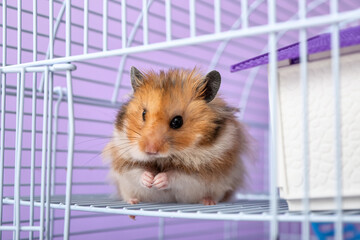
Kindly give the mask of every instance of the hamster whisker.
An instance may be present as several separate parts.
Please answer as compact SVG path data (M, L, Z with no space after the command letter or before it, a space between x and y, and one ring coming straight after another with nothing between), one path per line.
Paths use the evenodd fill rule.
M123 140L127 141L132 140L137 140L140 138L136 137L118 137L114 138L115 142L117 140Z
M127 143L121 143L123 144L118 144L113 146L109 148L102 152L105 152L113 150L113 149L120 150L126 149L126 148L135 146L135 144Z
M124 124L119 125L123 128L126 128L124 129L129 130L139 135L140 136L142 135L137 131L129 127L124 125Z
M126 151L119 155L121 156L125 153L131 150L131 146L132 147L136 144L130 144L124 147L120 148L118 147L126 144L124 142L124 144L113 146L108 149L104 150L105 151L100 152L91 158L81 165L79 166L85 166L96 158L100 156L103 153L110 151L114 149L121 150L126 150Z
M78 142L75 142L75 145L83 144L86 143L98 140L105 140L107 141L103 143L105 143L109 141L107 140L112 138L113 137L104 138L106 137L102 138L103 137L99 138L90 139Z
M124 154L128 153L131 149L132 146L128 146L128 148L119 155L119 157L123 157L124 155ZM123 149L125 149L124 147Z
M125 145L127 144L120 144L122 145L117 145L112 148L115 148L120 150L124 149L123 148L130 147L134 147L135 145L136 144L131 144ZM119 147L124 147L122 148L121 148Z
M138 132L130 128L127 128L127 130L129 130L139 135L140 136L142 135Z

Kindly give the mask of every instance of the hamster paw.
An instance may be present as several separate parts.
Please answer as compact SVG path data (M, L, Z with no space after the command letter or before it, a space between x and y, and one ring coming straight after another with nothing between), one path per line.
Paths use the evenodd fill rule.
M153 184L154 180L154 174L150 172L146 171L145 170L141 176L141 181L142 185L148 188L151 188Z
M202 204L207 205L216 205L216 202L210 197L204 197L201 201Z
M128 200L127 203L131 204L132 205L140 203L139 202L139 200L135 198L132 198ZM136 216L132 215L128 215L130 219L135 220L136 220Z
M135 198L132 198L128 200L127 203L132 205L140 203L139 202L139 200Z
M153 184L156 188L160 190L164 190L168 188L169 184L168 175L166 172L161 172L163 173L160 173L155 176Z

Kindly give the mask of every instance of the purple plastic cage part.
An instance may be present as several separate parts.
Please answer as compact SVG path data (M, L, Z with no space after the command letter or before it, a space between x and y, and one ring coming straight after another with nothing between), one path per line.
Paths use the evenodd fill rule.
M327 51L331 49L331 33L326 33L307 39L308 47L307 51L309 55L312 54ZM351 46L355 45L360 44L360 25L355 27L348 28L340 31L340 48ZM231 72L235 72L251 68L269 63L268 53L266 53L239 63L232 65L230 69ZM287 60L285 59L298 60L299 58L299 42L288 46L278 49L278 61Z

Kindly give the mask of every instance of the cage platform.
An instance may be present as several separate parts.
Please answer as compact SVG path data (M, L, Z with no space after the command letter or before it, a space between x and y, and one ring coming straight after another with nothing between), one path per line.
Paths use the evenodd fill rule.
M216 205L206 206L201 204L153 203L141 203L132 205L118 199L112 198L107 195L73 195L71 202L70 210L104 213L143 216L160 217L179 218L196 219L219 220L252 221L264 221L264 219L270 220L271 216L270 200L238 200L231 202L220 203ZM315 211L307 216L303 215L303 212L299 211L289 212L287 204L285 200L279 199L278 204L277 217L279 221L301 221L305 217L309 217L311 221L324 222L329 222L336 221L335 211ZM348 210L343 212L343 220L349 222L360 222L360 210ZM54 209L65 209L65 195L60 195L51 197L50 207ZM20 203L21 205L28 206L31 204L29 197L22 197ZM34 197L34 206L41 207L40 197ZM14 204L14 198L4 198L4 204Z

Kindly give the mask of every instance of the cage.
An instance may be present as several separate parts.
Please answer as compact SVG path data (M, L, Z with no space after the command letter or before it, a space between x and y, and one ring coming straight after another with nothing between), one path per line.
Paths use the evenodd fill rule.
M2 239L201 239L313 239L325 232L337 239L357 239L360 219L360 209L342 210L342 189L347 176L341 171L343 158L342 151L340 97L340 55L339 30L360 24L360 2L355 0L310 0L304 1L268 0L191 0L187 1L155 0L132 1L120 0L89 1L53 0L13 1L1 0L1 95L0 230ZM109 196L114 191L106 179L108 167L102 163L101 152L112 133L115 114L131 93L130 66L156 70L177 67L189 68L200 67L204 72L215 69L222 74L221 96L230 104L241 109L238 119L247 125L250 133L256 143L256 162L247 161L249 176L247 189L239 189L236 201L209 206L197 204L168 204L144 203L130 205ZM310 212L309 193L309 138L307 121L309 107L308 72L306 39L327 32L331 35L331 76L333 120L333 171L337 178L333 182L335 210ZM277 190L278 173L277 164L279 153L277 149L279 138L277 127L278 56L277 49L300 41L300 106L294 106L302 111L299 128L303 145L300 158L304 165L303 176L304 184L298 191L302 196L303 211L289 211L286 201L279 198ZM230 65L267 52L269 67L261 66L235 73L230 73ZM131 221L126 215L137 215L137 221ZM352 140L355 145L359 137Z
M329 32L310 38L307 42L307 57L308 101L312 103L308 105L308 130L309 140L308 144L309 150L308 156L309 160L309 193L311 210L326 210L335 209L333 198L335 194L332 185L336 177L333 164L333 150L328 147L334 144L333 132L334 126L331 117L334 113L331 103L333 98L333 93L331 83L331 73L327 69L331 69L330 50L331 41ZM301 194L304 183L302 174L304 166L301 160L302 156L301 152L303 148L301 139L303 129L299 127L302 110L293 106L301 105L300 71L299 60L299 42L278 50L279 59L278 78L278 91L277 102L279 111L277 125L279 139L278 144L278 183L280 197L286 199L290 210L301 210L303 206L300 202L304 194ZM341 129L342 174L348 176L343 179L342 198L342 209L360 209L360 196L358 192L360 175L356 174L358 166L356 162L357 156L356 136L360 128L352 122L357 122L357 107L352 105L357 101L358 83L356 79L360 45L360 27L356 26L341 30L339 34L340 54L339 58L341 69L339 76L341 85L340 89ZM268 53L255 58L233 65L232 71L248 68L267 63Z

